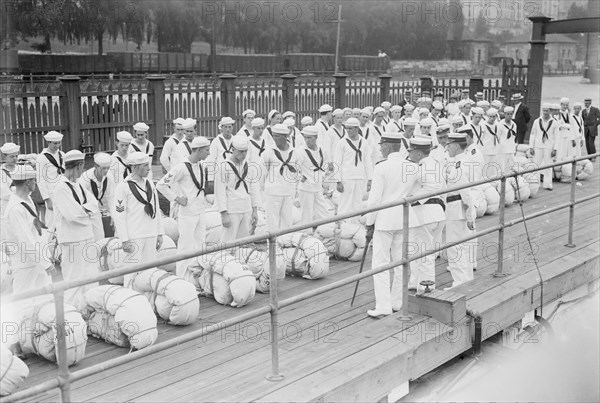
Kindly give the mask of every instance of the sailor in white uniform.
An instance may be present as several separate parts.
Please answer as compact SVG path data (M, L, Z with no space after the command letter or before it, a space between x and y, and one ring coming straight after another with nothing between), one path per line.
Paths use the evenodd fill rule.
M502 173L503 169L503 159L502 148L501 131L497 122L498 112L495 108L489 108L486 113L487 121L481 123L482 131L482 135L481 139L483 144L482 148L482 152L484 160L484 170L483 172L486 178L490 178L495 177Z
M98 203L103 223L103 227L104 237L112 237L114 233L111 208L113 205L114 190L115 186L113 181L109 179L107 175L113 161L109 154L103 152L99 152L94 155L94 166L83 173L77 181L80 184L91 194Z
M40 194L45 203L46 208L45 219L45 223L51 231L54 229L54 211L52 197L54 188L58 182L58 178L65 172L64 159L64 154L60 149L63 136L60 132L50 131L44 137L47 143L47 147L38 155L36 163L37 177L37 183Z
M583 119L582 114L582 104L578 102L573 104L573 116L572 114L573 121L573 125L574 139L576 143L575 148L575 156L579 157L583 155L583 151L581 151L585 149L585 132Z
M133 140L130 144L129 151L128 149L129 154L136 152L143 152L149 156L152 164L152 160L154 153L154 144L147 138L148 136L149 126L143 122L137 122L133 127ZM152 180L153 176L152 169L148 173L148 179Z
M329 129L332 121L332 117L333 107L328 104L324 104L319 107L318 111L320 116L316 121L314 125L318 131L318 136L317 141L320 147L327 147L328 140L327 139L327 132Z
M133 137L129 132L125 131L116 132L116 144L117 150L112 155L112 163L107 175L109 179L113 182L115 188L121 182L131 174L131 168L128 163L128 157L129 155L128 150Z
M530 135L529 144L530 152L533 156L533 161L538 167L545 165L552 164L552 160L556 155L556 150L555 145L559 123L550 116L550 104L544 103L542 106L542 116L534 120ZM543 176L543 186L545 189L552 190L552 167L538 172Z
M294 148L300 148L305 146L304 139L299 129L295 125L295 119L291 116L288 115L288 117L284 119L283 124L288 127L290 132L289 139L290 145Z
M0 241L3 241L5 237L5 229L7 228L4 219L4 214L6 210L6 207L13 192L13 181L11 177L17 166L16 164L19 152L20 152L20 147L16 144L10 142L3 144L0 148L0 152L5 162L2 165L0 171Z
M502 158L500 160L502 172L506 173L510 172L514 162L514 156L516 152L516 136L517 128L516 124L512 119L512 115L515 109L511 106L508 106L503 109L504 115L504 119L498 124L499 134L501 145L501 150L500 150Z
M88 278L98 274L98 270L96 257L97 251L95 242L103 237L101 218L98 203L94 196L76 181L84 171L84 154L77 150L70 150L64 157L66 172L60 176L52 196L53 204L55 208L56 230L56 235L62 255L61 263L63 280L71 280ZM87 290L96 287L99 283L92 283L65 291L65 302L81 310L85 305L83 296Z
M398 201L410 195L413 191L417 179L418 165L406 159L398 152L402 145L401 135L397 133L384 133L381 142L381 152L384 158L375 167L373 175L373 184L366 207L370 208L394 201ZM402 259L403 225L403 205L366 214L367 231L373 234L373 251L372 268L377 268ZM370 317L379 318L388 315L402 308L403 285L402 265L394 268L393 280L390 285L390 271L384 271L373 276L375 298L375 308L366 312ZM409 224L418 222L412 207L409 211Z
M241 128L240 128L236 134L237 135L241 134L245 134L248 138L252 133L252 128L251 123L253 119L254 119L256 115L255 111L251 109L246 109L242 114L243 121L244 123Z
M162 215L159 209L158 194L152 181L147 179L150 168L150 159L147 154L139 152L131 153L128 161L133 172L126 180L118 184L115 191L114 206L114 220L116 232L122 243L122 248L125 253L124 265L135 265L157 259L157 250L162 246L162 236L164 232ZM124 286L129 288L138 273L132 273L124 276Z
M249 236L257 225L257 212L260 201L259 177L262 166L249 160L248 151L251 146L247 136L235 136L232 141L233 148L232 153L228 158L220 163L218 173L215 177L215 205L221 215L221 220L223 227L220 242L227 243Z
M313 121L312 117L308 116L304 116L301 120L301 129L302 129L307 126L311 126L313 125Z
M197 249L204 245L206 237L206 228L205 211L208 205L205 198L206 175L202 162L208 157L210 142L205 137L199 136L192 140L191 145L192 153L181 162L176 165L156 183L156 189L171 202L178 205L178 222L179 238L177 248L179 252ZM176 275L185 277L189 260L176 261Z
M233 126L235 122L231 117L223 117L220 121L218 126L221 132L211 141L210 150L210 154L207 162L210 163L220 164L224 160L232 153L232 148Z
M171 158L171 165L174 166L183 161L187 157L191 154L191 143L196 136L198 135L196 129L196 120L192 118L187 118L181 124L184 136L175 149L173 154Z
M165 173L171 169L172 161L173 156L176 151L177 147L184 136L184 130L182 125L186 120L180 117L172 121L174 122L175 131L164 143L160 156L160 162L163 167Z
M383 101L380 106L384 109L383 121L384 125L387 125L389 122L391 118L391 116L390 114L392 105L391 102L387 101Z
M391 133L396 132L400 132L404 131L403 125L403 121L401 120L402 114L402 107L398 105L393 105L390 109L391 114L391 118L388 122L386 126L386 131Z

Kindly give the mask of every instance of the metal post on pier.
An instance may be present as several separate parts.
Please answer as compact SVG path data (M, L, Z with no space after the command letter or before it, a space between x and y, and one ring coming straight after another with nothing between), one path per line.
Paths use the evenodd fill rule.
M575 199L576 179L577 169L575 160L574 162L573 160L571 170L571 190L569 212L569 224L568 239L568 243L564 246L573 248L576 246L573 242L574 212L575 214Z
M277 282L276 237L270 237L268 241L269 249L269 269L270 305L271 327L270 331L271 351L271 359L272 367L271 374L266 377L268 381L280 381L284 379L284 375L279 373L278 328L278 315L279 303L277 293Z
M62 403L63 402L71 402L70 383L70 373L68 368L66 338L68 337L67 330L67 324L65 323L64 300L64 290L59 290L54 295L56 319L55 326L55 332L58 367L58 377Z
M413 320L409 312L408 301L408 286L410 275L410 262L408 261L409 231L409 210L410 206L408 202L403 205L403 228L402 237L403 235L402 244L402 258L406 263L403 264L402 289L402 305L401 314L398 320L407 321Z
M503 260L504 238L505 212L505 203L506 181L506 177L502 177L501 180L500 194L499 217L499 222L500 228L498 232L498 243L497 264L497 268L493 275L495 277L504 277L509 274L503 271Z

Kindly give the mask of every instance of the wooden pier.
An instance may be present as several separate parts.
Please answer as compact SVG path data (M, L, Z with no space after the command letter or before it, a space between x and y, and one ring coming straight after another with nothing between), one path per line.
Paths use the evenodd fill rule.
M279 316L280 371L286 376L276 383L265 378L271 371L270 319L267 315L105 371L76 382L71 385L71 400L78 401L393 401L405 394L409 380L415 379L472 348L475 337L474 320L468 313L481 316L482 339L486 339L521 320L540 305L541 290L540 279L527 243L523 224L518 224L505 231L504 268L511 274L505 277L492 277L497 265L497 232L479 238L478 262L475 280L448 291L442 291L452 282L443 256L438 262L436 272L437 290L423 297L410 296L410 305L416 313L410 321L399 321L399 313L378 320L367 317L366 311L375 305L371 279L361 282L354 306L350 307L353 284L282 309ZM530 220L527 225L543 281L543 300L546 305L575 289L588 286L591 292L597 289L599 274L599 236L600 206L597 198L575 206L574 247L567 247L568 209ZM201 298L200 321L185 328L160 324L158 343L182 334L253 310L268 303L268 295L258 294L248 307L236 308L222 306L209 299ZM331 260L330 276L321 280L312 281L288 277L279 285L279 297L283 299L358 272L358 263ZM127 353L129 351L89 337L85 359L69 370L75 371ZM570 185L554 183L554 191L540 190L537 196L523 203L525 215L569 200ZM23 389L56 376L56 365L35 357L25 359L31 373ZM598 163L593 177L577 186L577 200L599 191ZM57 390L33 397L30 401L60 401L60 396ZM498 214L477 220L478 230L498 224ZM519 204L506 209L506 220L521 217Z

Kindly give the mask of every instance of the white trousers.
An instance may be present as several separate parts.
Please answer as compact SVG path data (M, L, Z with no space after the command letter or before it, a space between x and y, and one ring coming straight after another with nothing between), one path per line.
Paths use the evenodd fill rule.
M473 279L473 271L475 260L475 253L472 251L477 249L477 242L473 240L465 242L447 249L448 257L448 269L451 273L453 280L453 287L469 281ZM466 220L446 220L446 234L448 243L458 240L472 234L473 231L468 229Z
M125 253L125 258L123 262L123 267L126 267L146 262L157 259L157 252L156 248L157 236L129 240L133 245L133 251L129 253ZM135 278L139 272L133 272L135 273L128 274L124 276L124 286L130 288Z
M251 221L251 211L246 213L229 213L231 224L228 228L223 227L222 230L220 242L225 243L234 241L238 239L246 237L250 235Z
M299 199L301 206L301 223L305 224L318 219L326 218L329 214L329 207L322 192L315 192L299 191Z
M409 233L410 240L409 251L410 254L419 254L428 251L433 250L435 246L436 236L442 232L439 228L443 228L443 222L434 222L417 227L410 228ZM414 288L420 291L426 288L419 284L423 281L435 281L435 254L431 254L411 262L411 273L409 283L409 288ZM435 285L429 288L434 289Z
M393 280L390 285L390 272L386 271L376 274L373 277L375 298L376 302L375 310L381 313L387 314L391 314L393 309L400 310L402 306L403 286L403 271L402 266L398 266L393 269ZM395 231L385 231L375 230L373 238L373 247L372 268L380 267L394 261L402 259L402 244L403 236L401 230Z
M541 166L550 164L553 162L551 157L552 149L542 148L535 148L534 151L533 161L536 166ZM546 188L552 188L553 168L549 168L537 172L544 176L542 187Z
M492 178L501 174L503 167L503 155L499 154L484 154L484 164L482 173L484 178Z
M272 232L277 231L284 228L288 228L292 226L293 216L293 196L276 196L265 194L265 206L268 230Z
M206 222L204 212L194 216L186 216L180 215L177 222L178 222L179 237L177 248L178 252L188 251L204 247L206 236ZM176 262L176 274L182 278L183 275L192 259L187 259Z
M72 280L89 278L99 273L98 267L99 251L97 245L92 238L77 242L61 243L59 245L62 255L61 265L63 278L65 280ZM78 311L85 307L83 296L89 289L99 286L98 282L97 282L66 290L64 296L65 303L73 305Z
M503 173L507 173L510 172L512 167L514 163L514 153L512 152L508 152L510 153L505 153L501 154L501 160L500 158L501 164L501 168Z
M366 179L352 179L350 180L343 180L342 183L344 188L344 192L340 194L338 210L338 214L342 214L361 209L363 197L366 191ZM347 220L351 222L358 222L358 217L354 217Z

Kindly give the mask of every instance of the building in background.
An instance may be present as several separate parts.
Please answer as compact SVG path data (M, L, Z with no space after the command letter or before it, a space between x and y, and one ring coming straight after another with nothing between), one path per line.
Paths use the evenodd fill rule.
M545 69L574 69L577 53L577 42L563 34L549 34L545 36L547 44L545 50L544 65ZM502 48L502 56L510 58L517 64L521 59L525 65L529 58L531 34L529 32L506 42Z
M488 64L490 61L490 48L491 40L483 37L477 38L469 31L465 29L460 40L453 39L450 32L447 39L448 47L448 58L455 60L469 60L475 65Z

